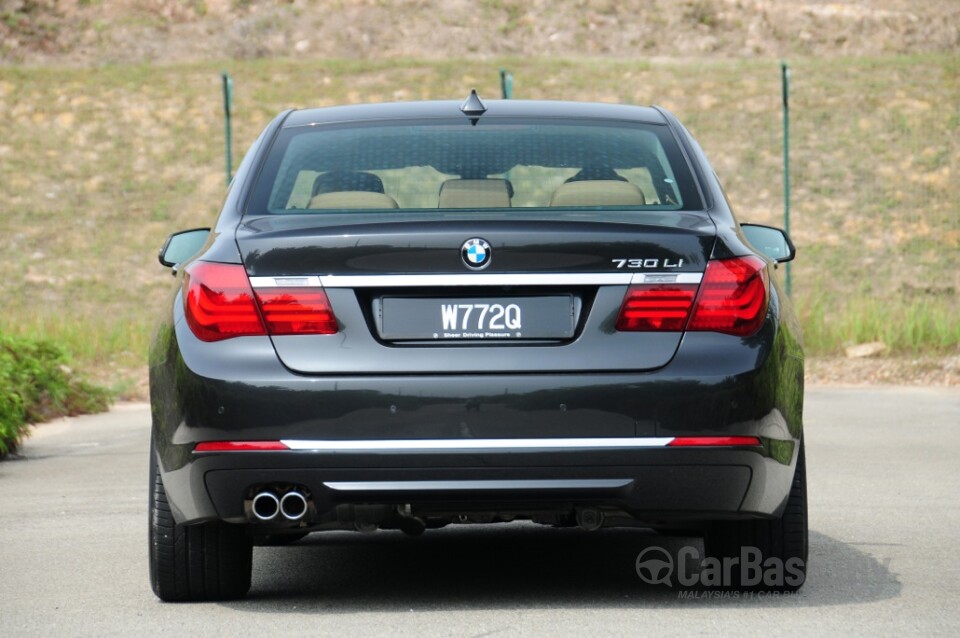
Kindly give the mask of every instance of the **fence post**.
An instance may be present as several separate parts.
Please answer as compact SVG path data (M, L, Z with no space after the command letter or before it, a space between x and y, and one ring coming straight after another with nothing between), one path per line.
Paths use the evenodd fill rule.
M227 185L229 185L232 179L232 131L231 120L233 81L228 72L222 72L223 93L225 120L225 155L226 177Z
M499 69L502 94L502 99L511 99L513 91L513 75L504 68Z
M790 70L789 66L785 61L781 61L782 91L783 117L783 142L784 220L784 229L789 236L790 230L790 159L789 148L790 144L789 127L789 100ZM785 277L787 295L792 295L791 265L788 261L785 265Z

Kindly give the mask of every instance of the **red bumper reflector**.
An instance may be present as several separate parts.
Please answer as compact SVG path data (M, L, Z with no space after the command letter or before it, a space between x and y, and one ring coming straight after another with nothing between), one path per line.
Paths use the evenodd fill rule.
M760 438L751 436L706 436L702 437L678 437L673 439L667 446L757 446L761 445Z
M210 441L198 443L194 448L194 452L219 452L242 451L272 451L289 450L290 448L281 441Z

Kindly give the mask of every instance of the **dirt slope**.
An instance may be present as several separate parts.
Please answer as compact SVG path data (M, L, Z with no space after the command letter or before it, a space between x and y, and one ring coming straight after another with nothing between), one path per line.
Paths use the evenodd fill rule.
M193 61L282 56L305 58L433 58L516 55L529 56L611 56L620 58L714 56L729 57L866 55L960 50L960 3L956 0L849 0L834 2L807 0L326 0L0 0L0 62L38 64L51 63L84 64Z

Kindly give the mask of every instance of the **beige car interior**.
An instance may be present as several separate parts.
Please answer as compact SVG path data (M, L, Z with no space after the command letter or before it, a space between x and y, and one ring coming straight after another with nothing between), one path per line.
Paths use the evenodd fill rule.
M438 208L505 208L511 206L510 189L506 179L452 179L446 181L441 185L438 204Z
M309 209L394 209L398 208L397 202L391 197L383 193L360 191L338 191L318 194L311 199L308 205Z
M353 172L331 172L319 175L314 184L313 195L308 204L309 209L395 209L399 206L396 200L384 193L382 181L373 173ZM547 204L551 207L633 206L644 206L646 201L643 191L636 185L615 174L601 176L609 179L590 179L601 175L581 177L585 170L554 190ZM449 179L441 184L437 208L446 209L471 208L510 208L513 190L508 180L500 178L484 179Z
M584 180L564 183L553 192L549 203L551 207L603 206L641 206L646 204L643 192L635 185L627 181L613 180Z
M312 197L307 207L311 209L395 209L399 207L395 199L385 194L382 181L377 175L368 172L330 171L317 176L313 184Z

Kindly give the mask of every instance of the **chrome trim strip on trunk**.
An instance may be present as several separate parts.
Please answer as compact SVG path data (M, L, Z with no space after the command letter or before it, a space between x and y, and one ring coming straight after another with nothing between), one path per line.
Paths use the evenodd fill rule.
M249 277L252 287L257 288L296 287L322 287L320 277L316 276L299 276L277 277L262 277Z
M337 288L388 287L450 287L473 286L537 286L588 285L628 285L632 276L628 273L590 273L586 274L570 273L465 273L461 274L394 275L380 276L320 276L321 282L325 287Z
M699 284L703 278L703 273L635 273L631 281L631 285L646 284Z
M538 479L522 480L467 480L413 481L383 481L325 482L324 486L335 491L347 492L368 491L388 492L427 491L472 491L495 490L557 490L584 489L618 489L630 486L634 481L630 479Z
M281 442L292 450L316 452L387 452L404 451L415 452L481 450L529 450L646 448L666 447L675 437L610 437L608 438L553 438L511 439L413 439L391 440L282 440Z
M427 274L354 275L289 276L277 277L250 277L251 285L255 288L298 287L352 288L435 287L498 286L566 286L589 285L676 284L699 284L703 273L624 273L500 273Z

